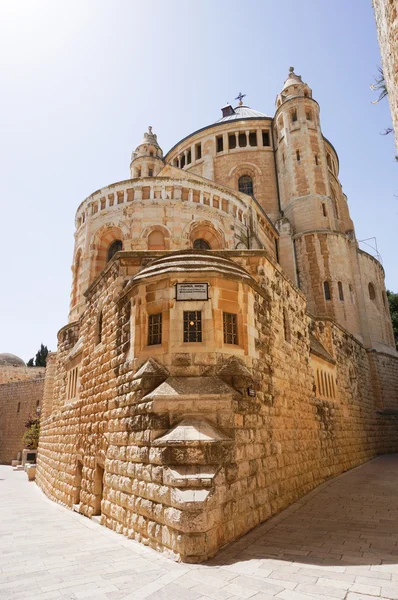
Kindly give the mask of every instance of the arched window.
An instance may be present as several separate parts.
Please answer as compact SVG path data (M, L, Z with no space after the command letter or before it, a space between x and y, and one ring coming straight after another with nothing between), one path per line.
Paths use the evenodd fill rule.
M376 299L375 289L372 283L370 282L368 285L369 297L372 301Z
M324 291L325 299L327 300L331 300L330 286L328 281L324 281Z
M107 254L107 261L109 262L115 254L123 249L123 245L121 240L116 240L109 246Z
M165 249L165 243L163 231L155 230L149 234L148 239L148 249L151 250L161 250Z
M200 239L196 239L193 243L193 248L195 249L206 250L210 250L211 248L210 244L204 239L202 238L198 238Z
M339 280L338 285L339 299L340 301L344 301L344 296L342 282L340 281Z
M248 195L253 196L253 182L252 178L248 175L243 175L239 178L238 183L238 187L239 191Z

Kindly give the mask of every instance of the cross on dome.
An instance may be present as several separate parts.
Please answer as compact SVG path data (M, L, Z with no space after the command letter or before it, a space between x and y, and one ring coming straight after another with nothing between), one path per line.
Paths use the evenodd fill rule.
M241 91L236 98L235 99L235 100L239 100L239 105L242 106L243 104L243 100L242 102L243 98L247 95L246 94L242 94Z

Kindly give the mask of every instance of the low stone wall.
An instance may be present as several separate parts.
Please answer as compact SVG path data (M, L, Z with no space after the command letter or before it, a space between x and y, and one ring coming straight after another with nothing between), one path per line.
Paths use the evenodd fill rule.
M19 452L22 454L23 446L22 438L25 432L25 423L30 416L35 416L37 407L41 405L43 395L44 383L44 372L40 378L23 381L16 381L9 383L0 384L0 464L11 464L12 460L16 459Z

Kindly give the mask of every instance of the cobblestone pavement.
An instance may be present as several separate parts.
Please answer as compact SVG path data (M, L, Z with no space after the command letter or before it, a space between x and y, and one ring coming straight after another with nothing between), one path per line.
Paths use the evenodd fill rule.
M25 473L12 471L11 467L0 466L0 600L79 600L235 600L239 599L264 600L276 599L289 600L339 599L351 600L398 599L398 454L378 458L322 485L288 509L228 547L205 565L178 564L147 548L48 500L34 483L28 483Z

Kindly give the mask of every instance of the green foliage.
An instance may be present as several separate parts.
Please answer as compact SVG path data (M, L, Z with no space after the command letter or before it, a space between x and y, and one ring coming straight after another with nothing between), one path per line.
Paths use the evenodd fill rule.
M48 348L42 344L39 350L36 354L36 355L35 359L31 358L27 363L28 368L29 367L45 367L48 353Z
M397 349L398 351L398 293L390 292L392 291L387 290L387 295L394 333L395 341Z
M371 103L375 104L379 102L388 95L388 91L387 89L383 71L381 67L378 67L379 75L380 76L373 78L375 79L375 83L370 85L370 90L379 92L379 96L378 99Z
M38 446L40 430L40 421L39 417L29 417L25 424L26 431L25 432L22 439L23 439L24 446L25 448L35 450Z

